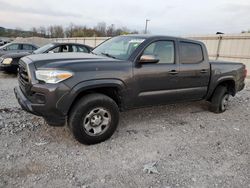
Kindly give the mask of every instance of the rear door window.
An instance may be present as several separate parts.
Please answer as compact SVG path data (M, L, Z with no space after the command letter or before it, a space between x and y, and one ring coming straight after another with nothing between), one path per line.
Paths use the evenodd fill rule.
M77 45L73 45L71 46L72 48L72 52L83 52L88 53L89 52L88 49L83 46Z
M32 46L27 44L23 44L23 50L28 50L32 51L33 49L33 47Z
M204 60L203 53L201 45L189 42L180 42L180 62L183 64L190 64L199 63L203 61Z
M76 46L77 48L77 52L83 52L87 53L88 51L88 49L83 46Z

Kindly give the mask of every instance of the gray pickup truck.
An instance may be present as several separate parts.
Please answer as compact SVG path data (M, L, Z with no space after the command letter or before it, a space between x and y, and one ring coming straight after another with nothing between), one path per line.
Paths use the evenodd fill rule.
M78 142L89 144L93 144L101 142L111 137L117 127L119 120L119 111L123 111L136 108L180 102L204 100L211 102L211 111L217 113L224 112L227 108L229 96L235 96L236 93L244 88L244 82L247 72L244 64L238 63L209 61L206 48L203 43L187 39L163 36L137 35L129 35L115 37L104 42L94 49L91 54L44 54L27 56L21 59L18 76L19 86L14 89L17 98L23 109L36 115L44 117L48 124L56 126L68 124Z

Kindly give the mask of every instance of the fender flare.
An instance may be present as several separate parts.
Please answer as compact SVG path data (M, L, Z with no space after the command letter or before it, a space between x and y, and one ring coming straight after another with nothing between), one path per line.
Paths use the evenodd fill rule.
M92 80L84 81L79 83L73 87L70 93L74 93L78 95L80 93L87 90L92 89L103 87L116 87L121 90L125 88L126 87L124 83L121 80L117 79L98 79L96 80Z
M206 98L209 99L213 94L216 88L222 83L228 81L234 81L232 82L236 83L234 77L232 76L224 76L219 78L215 81L214 82L215 84L210 85L209 91Z
M85 91L98 88L107 87L113 87L117 88L122 92L126 90L126 85L121 80L117 79L97 79L95 80L89 80L81 82L77 84L72 88L70 92L63 96L57 103L57 108L61 110L63 113L63 114L67 115L73 103L79 94Z

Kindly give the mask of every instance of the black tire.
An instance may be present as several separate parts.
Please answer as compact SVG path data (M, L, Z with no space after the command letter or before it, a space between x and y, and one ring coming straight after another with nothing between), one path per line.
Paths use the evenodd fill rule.
M119 120L119 109L117 105L114 100L107 96L102 94L88 94L78 101L73 107L69 115L68 124L75 138L81 143L90 145L99 143L104 141L110 138L113 134L117 127ZM100 109L106 112L106 117L99 114L101 117L100 121L103 121L104 118L109 118L109 123L105 126L100 122L99 125L92 126L92 120L98 116L97 113L100 113L100 111L95 112L95 109ZM94 131L97 126L104 132L99 133L99 135ZM85 124L89 124L88 127L92 127L92 129L88 130L85 128ZM93 112L92 117L89 115Z
M215 90L215 91L212 97L211 102L210 111L216 113L222 113L227 110L226 106L227 107L224 103L225 98L227 98L227 103L228 101L229 95L228 90L226 86L218 86Z

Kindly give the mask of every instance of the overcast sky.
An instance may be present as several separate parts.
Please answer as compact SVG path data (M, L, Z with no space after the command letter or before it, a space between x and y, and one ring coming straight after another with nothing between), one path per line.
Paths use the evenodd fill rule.
M114 24L117 26L123 26L140 31L144 30L145 24L145 18L150 19L149 26L150 33L155 34L178 35L203 34L213 34L218 31L229 33L238 33L244 30L250 29L250 0L152 0L89 0L10 0L0 0L0 26L8 28L15 28L19 27L28 30L32 27L55 25L61 25L65 27L71 23L93 27L99 22L106 22L107 25Z

